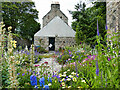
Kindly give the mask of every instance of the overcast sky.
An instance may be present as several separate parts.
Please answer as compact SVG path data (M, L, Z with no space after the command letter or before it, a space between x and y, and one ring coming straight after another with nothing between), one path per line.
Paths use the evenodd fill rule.
M55 1L59 2L61 11L68 17L68 23L70 27L71 25L72 20L73 22L72 17L72 15L70 14L68 10L76 10L74 8L76 4L80 2L82 0L31 0L35 2L36 9L39 11L39 15L38 18L39 16L39 21L42 26L42 19L44 15L45 15L50 11L52 2L57 2ZM87 5L87 6L91 6L91 4L89 4L90 3L89 0L83 0L86 1L88 4Z

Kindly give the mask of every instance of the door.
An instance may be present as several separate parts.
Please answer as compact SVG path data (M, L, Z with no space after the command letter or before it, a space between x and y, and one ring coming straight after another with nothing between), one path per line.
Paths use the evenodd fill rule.
M54 51L55 49L55 37L49 37L49 51Z

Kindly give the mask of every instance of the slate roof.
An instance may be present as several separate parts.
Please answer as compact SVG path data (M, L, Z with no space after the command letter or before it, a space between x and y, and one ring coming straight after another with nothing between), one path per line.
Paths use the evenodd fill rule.
M45 26L34 35L35 36L48 37L56 37L54 36L63 37L75 37L75 33L77 33L69 26L58 16L55 17Z

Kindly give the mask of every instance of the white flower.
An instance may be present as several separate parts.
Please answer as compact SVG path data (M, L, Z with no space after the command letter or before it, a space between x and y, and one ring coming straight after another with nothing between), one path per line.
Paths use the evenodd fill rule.
M85 80L80 81L86 83Z
M1 22L0 24L4 24L4 22Z
M49 83L48 86L51 86L53 84Z
M68 86L68 88L71 88L71 86Z
M70 71L70 69L66 70L69 71Z
M75 82L78 80L74 77L73 80Z
M65 75L61 75L64 77L66 77L66 74L63 74Z
M74 78L72 77L74 76L70 75L67 77Z
M61 87L64 88L66 87Z
M67 72L64 72L65 75Z
M72 79L68 78L67 77L67 81L70 81Z
M71 74L75 75L77 74L73 72Z

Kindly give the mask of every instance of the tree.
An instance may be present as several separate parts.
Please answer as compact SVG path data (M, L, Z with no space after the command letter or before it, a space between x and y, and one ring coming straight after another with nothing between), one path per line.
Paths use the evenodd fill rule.
M95 41L95 37L97 34L97 18L99 22L99 28L101 36L104 37L105 33L106 33L105 30L106 14L106 3L104 2L97 2L93 3L94 5L93 7L87 8L86 7L85 3L80 2L80 4L79 2L76 6L75 4L75 10L77 11L70 11L70 13L71 13L74 20L72 23L72 27L76 32L76 41L78 44L82 41L90 44L94 44L93 42ZM83 38L86 37L85 39Z
M8 27L11 26L12 26L12 33L19 34L21 37L30 41L33 41L34 34L39 30L40 30L40 23L37 22L38 16L38 12L35 8L35 6L33 2L3 2L2 4L2 8L3 22L4 20L6 31Z

